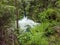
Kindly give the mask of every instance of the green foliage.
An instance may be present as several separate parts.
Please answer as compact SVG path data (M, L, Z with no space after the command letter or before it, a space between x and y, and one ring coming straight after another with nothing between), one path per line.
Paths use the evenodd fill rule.
M15 11L14 13L15 7L7 5L1 4L0 2L0 19L1 23L0 21L1 26L9 24L11 24L12 20L15 20L15 15L14 17L15 13L14 15ZM3 21L5 22L2 22Z
M12 45L12 43L15 43L13 41L10 40L14 38L12 38L10 39L10 36L13 37L15 35L13 34L13 30L14 30L13 24L15 20L15 7L10 5L6 5L5 3L2 3L3 2L3 0L0 0L0 41L1 42L0 45ZM7 42L6 44L5 42ZM3 40L1 41L1 40ZM3 43L2 42L3 41ZM11 35L12 35L12 36ZM4 44L3 44L4 43Z
M56 2L56 5L59 9L60 7L60 0L59 0Z
M52 20L50 21L55 20L58 18L59 12L55 9L50 9L50 8L40 13L39 17L42 22L47 21L49 21Z
M18 28L16 32L19 34L17 34L16 34L19 40L18 40L20 44L21 42L21 45L49 45L51 42L51 45L60 45L60 40L59 39L60 37L58 36L56 37L55 36L60 34L60 33L58 34L56 34L56 32L53 27L56 26L58 26L59 25L60 27L60 0L23 0L24 1L26 2L22 2L22 0L20 0L17 1L17 5L15 7L15 1L13 0L0 0L0 27L3 27L1 28L5 30L7 28L3 28L6 27L11 26L11 22L13 24L12 22L14 22L16 17L15 13L16 9L17 6L18 10L18 19L21 19L24 15L24 8L22 4L24 3L26 11L27 17L33 19L35 21L40 23L41 21L41 24L37 26L36 26L33 28L31 30L29 26L28 30L30 30L22 34L20 34L18 32ZM58 37L58 40L57 38Z
M29 32L24 33L18 36L18 38L21 43L21 45L49 45L50 43L51 42L51 45L55 45L55 44L60 45L58 43L56 43L58 39L54 37L54 38L53 37L51 38L51 36L55 35L56 34L56 32L53 27L56 26L60 24L60 8L59 8L60 7L59 5L60 5L59 1L60 2L60 0L49 0L47 1L47 0L37 0L37 1L35 0L34 1L31 1L28 3L28 5L26 5L26 12L27 12L27 16L37 22L41 22L41 24L39 26L35 26L34 28L30 29L30 31ZM23 9L21 9L22 12L24 12L22 11ZM54 41L54 42L51 42L51 41ZM52 39L52 40L49 39ZM22 7L21 7L22 8ZM53 39L52 39L53 38ZM57 39L57 40L56 39ZM59 42L59 41L58 42ZM55 43L54 43L55 42Z
M19 39L22 45L48 45L49 43L47 37L53 34L54 33L54 29L53 31L52 29L49 22L43 22L45 23L41 23L39 26L33 27L35 28L30 29L30 32L23 33L23 34L18 36ZM49 35L49 33L50 33L50 34Z
M49 38L56 33L55 30L52 28L59 23L55 22L55 21L52 21L51 23L47 21L47 22L44 22L37 26L36 26L35 27L30 29L30 31L29 32L26 32L18 36L19 41L20 41L21 45L49 45L50 41L53 41L53 40L49 40L53 38L54 39L55 38L55 40L54 41L56 41L56 38L55 37L54 38L52 37L52 38ZM52 42L53 45L53 42ZM56 43L56 44L58 44ZM55 22L55 23L54 22ZM55 43L54 43L55 44Z
M31 29L30 28L30 32L27 32L22 34L18 36L19 40L22 45L48 45L48 42L46 37L44 36L45 30L49 24L45 23L47 24L44 23L40 25ZM43 24L44 24L44 25L43 26ZM47 26L46 27L46 25L47 25Z

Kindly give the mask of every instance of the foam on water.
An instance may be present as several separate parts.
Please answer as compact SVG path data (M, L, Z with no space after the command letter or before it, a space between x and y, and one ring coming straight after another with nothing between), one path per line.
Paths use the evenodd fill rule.
M25 31L26 31L26 30L28 27L29 26L32 28L36 25L40 24L35 22L34 21L27 18L28 17L22 17L24 18L18 21L19 27L21 29Z

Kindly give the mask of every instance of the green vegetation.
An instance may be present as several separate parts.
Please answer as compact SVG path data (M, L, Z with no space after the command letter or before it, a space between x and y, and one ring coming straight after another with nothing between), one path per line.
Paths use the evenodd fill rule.
M3 37L0 37L1 38L2 38L4 42L4 39L6 41L6 45L14 45L12 43L14 42L10 40L12 39L9 38L10 35L15 33L17 36L16 37L18 38L12 38L17 40L15 40L15 45L18 45L18 43L22 45L60 45L60 0L25 0L25 3L24 0L19 0L17 1L17 5L15 5L15 0L0 0L0 31L1 29L0 34L3 30L5 32L3 33L7 33L5 34L1 34L5 36ZM18 28L16 31L16 28L14 31L10 31L12 30L8 28L13 27L14 29L14 21L16 21L16 16L17 18L16 13L17 9L18 11L18 19L21 19L23 17L24 13L24 8L22 4L24 3L24 5L26 9L26 11L27 17L35 21L36 22L40 23L38 26L34 26L36 27L30 29L29 27L28 29L29 31L22 34L19 34L18 30L19 32ZM8 42L7 40L8 38ZM8 29L10 30L7 30ZM17 34L16 32L17 31Z

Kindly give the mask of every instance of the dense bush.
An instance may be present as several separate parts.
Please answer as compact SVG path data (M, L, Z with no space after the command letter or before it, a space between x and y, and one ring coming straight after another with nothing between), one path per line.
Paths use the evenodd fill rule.
M46 28L44 23L40 25L29 30L31 31L24 33L23 34L18 36L19 40L20 41L22 45L48 45L48 43L47 39L44 34L45 32L45 30L49 24L47 24ZM43 26L43 24L44 24L44 25ZM43 27L44 27L44 28L43 29Z
M15 10L15 7L13 6L3 4L0 2L0 45L12 45L13 42L11 39L13 39L13 37L12 36L14 36L13 32L14 28L12 24L14 23L15 17L14 15L15 15L14 9ZM12 37L12 38L9 38L10 36ZM13 35L11 36L11 35Z
M57 17L58 18L60 17L59 14L59 12L55 9L50 9L50 8L40 13L39 16L41 22L50 21L57 21ZM58 19L58 20L59 20L60 19Z
M8 30L10 32L11 29L9 29L9 28L10 27L14 27L11 25L15 25L12 23L17 20L15 20L16 18L15 10L16 12L15 8L16 10L16 6L18 9L18 13L17 11L18 15L18 19L21 19L24 15L24 7L25 5L25 7L27 16L27 17L35 21L35 22L39 22L41 24L37 26L35 26L35 27L30 29L29 27L27 31L27 32L20 34L18 34L16 33L18 40L21 45L60 45L60 39L59 41L60 35L59 37L60 33L60 30L59 32L60 28L60 0L25 0L25 3L24 0L20 1L22 0L18 0L17 3L17 5L15 5L15 1L13 0L0 0L0 30L3 30L7 35L3 34L6 36L2 39L6 39L6 41L9 37L8 33L5 32L6 30L7 32L7 28L8 29L10 30ZM10 43L6 45L10 45L9 44L11 45L12 41L11 40L11 44L8 40L7 43ZM16 29L15 33L17 31L18 32ZM17 43L17 39L16 42L14 43ZM23 6L23 2L24 4L24 6ZM0 38L1 40L1 35Z
M58 31L57 33L58 29L56 31L54 27L56 26L60 26L60 7L59 9L60 3L59 4L60 0L52 0L54 1L50 0L52 1L48 0L49 1L45 0L46 1L41 0L36 2L34 1L31 1L29 6L31 6L27 8L27 11L28 15L27 16L37 22L42 23L40 25L35 27L31 29L28 30L31 30L18 36L18 38L21 43L21 45L59 45L59 40L60 42L59 37L60 39L59 35ZM33 3L35 2L36 4ZM57 38L58 36L58 40ZM37 4L37 2L38 2L38 3ZM45 2L45 3L44 4L44 2ZM59 30L60 30L60 29L59 28Z

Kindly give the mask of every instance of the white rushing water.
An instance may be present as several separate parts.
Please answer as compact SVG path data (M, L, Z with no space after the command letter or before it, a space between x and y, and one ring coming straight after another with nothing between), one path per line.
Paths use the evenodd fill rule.
M21 30L26 31L27 28L29 27L33 28L35 26L39 24L40 23L37 23L32 20L31 20L26 17L22 17L24 18L18 21L19 27Z

